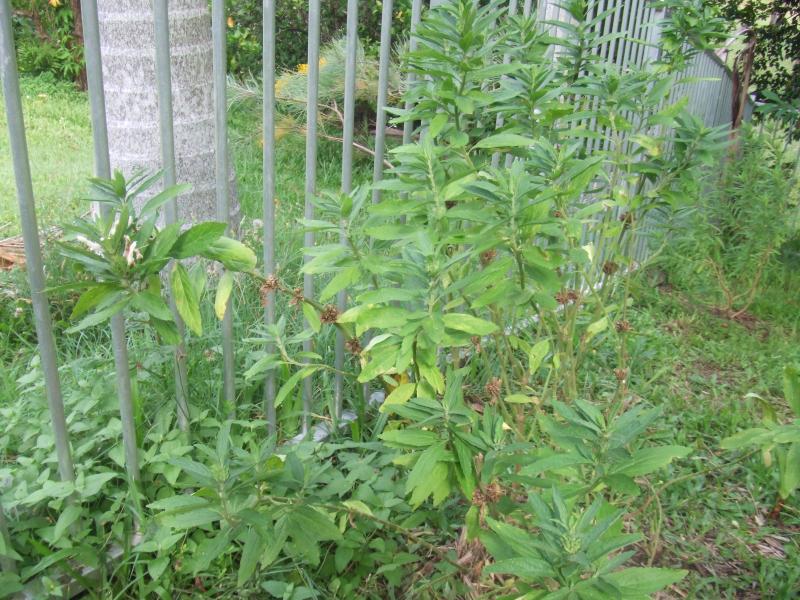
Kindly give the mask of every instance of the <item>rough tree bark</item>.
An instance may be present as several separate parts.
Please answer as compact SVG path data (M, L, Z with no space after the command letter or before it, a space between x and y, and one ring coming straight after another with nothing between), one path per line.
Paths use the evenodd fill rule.
M98 4L111 164L127 175L139 169L153 171L161 168L157 90L155 66L155 40L152 2L166 0L99 0ZM181 221L189 223L215 219L215 159L211 24L207 0L169 0L171 57L177 182L192 184L192 192L178 198L178 216ZM229 186L233 224L238 223L239 207L235 192L235 175L231 167Z

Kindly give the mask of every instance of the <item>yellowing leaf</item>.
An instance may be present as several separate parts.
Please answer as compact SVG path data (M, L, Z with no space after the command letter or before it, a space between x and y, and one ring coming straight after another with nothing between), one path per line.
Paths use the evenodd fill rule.
M394 388L394 389L388 396L380 408L380 412L386 412L388 406L406 403L412 396L416 388L416 383L403 383Z

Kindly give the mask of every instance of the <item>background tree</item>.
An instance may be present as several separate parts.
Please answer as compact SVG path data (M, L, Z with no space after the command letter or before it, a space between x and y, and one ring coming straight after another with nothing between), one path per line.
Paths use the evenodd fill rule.
M98 5L111 165L129 176L138 169L156 170L161 167L157 88L155 62L155 39L152 2L148 0L99 0ZM178 198L179 220L189 223L215 219L214 114L212 64L212 40L209 8L207 0L170 0L170 34L175 144L178 182L192 184L191 192ZM234 220L238 212L238 204L231 193L231 203ZM229 171L232 191L235 177L232 167Z
M786 0L706 0L707 4L717 6L725 17L739 25L744 36L744 43L737 53L733 66L735 91L732 110L733 128L738 127L742 119L747 95L753 90L760 99L766 99L765 92L770 91L784 101L790 102L800 96L800 2Z

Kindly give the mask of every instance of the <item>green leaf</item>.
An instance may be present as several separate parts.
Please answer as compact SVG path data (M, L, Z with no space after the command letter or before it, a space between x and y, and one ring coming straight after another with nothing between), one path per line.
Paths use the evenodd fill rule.
M167 188L147 201L139 213L142 218L153 214L169 201L178 196L189 192L193 187L189 184L180 184L178 185L174 185Z
M108 299L114 294L122 290L116 283L100 283L94 285L81 295L74 307L70 317L72 320L76 319L102 302Z
M442 316L445 327L456 330L479 336L491 334L498 329L498 326L491 322L468 314L458 313L449 313Z
M475 144L473 148L485 148L489 149L500 148L523 147L527 147L537 143L534 139L511 133L500 133L482 139Z
M187 327L198 336L202 336L202 324L199 303L194 287L185 268L181 264L176 262L171 273L171 288L177 310Z
M550 350L550 341L545 339L546 340L541 340L534 345L529 352L528 356L529 362L529 370L532 375L535 374L541 365L544 359Z
M795 442L791 444L783 457L780 461L780 469L779 492L780 497L785 500L789 498L800 485L800 442Z
M608 317L602 317L602 318L594 322L587 326L585 338L587 342L594 338L597 335L607 329L608 325Z
M523 394L510 394L512 395L505 396L503 400L507 403L518 404L534 403L539 402L537 398Z
M228 306L229 299L232 292L234 280L233 275L230 271L225 271L221 277L217 286L214 307L217 318L221 321L223 319Z
M577 454L556 454L539 459L521 469L520 474L527 476L536 476L547 471L557 470L582 464L587 464L592 461Z
M207 499L197 496L182 494L176 494L176 495L161 499L148 504L147 507L155 511L182 512L199 508L204 508L209 506L209 502Z
M240 588L254 575L259 558L264 550L265 544L264 540L258 533L255 528L250 528L244 535L244 543L239 563L239 568L237 576L237 584Z
M661 446L646 448L636 451L631 458L615 465L612 469L613 473L620 473L632 477L645 475L653 472L667 465L677 458L681 458L686 456L691 452L691 448L680 446Z
M545 578L554 576L553 570L547 562L539 559L524 557L500 560L484 568L483 572L489 574L508 574L530 582L538 582Z
M783 377L784 396L786 401L792 409L796 417L800 417L800 368L792 365L788 365L784 368Z
M275 398L275 408L279 407L290 393L300 381L311 375L318 370L319 367L315 366L307 366L309 367L304 367L296 372L282 385Z
M83 511L82 507L77 504L69 504L60 514L55 526L53 536L53 541L54 543L58 541L66 530L80 517Z
M168 528L181 530L199 527L219 521L222 517L217 511L206 508L202 508L174 514L164 513L158 517L161 524Z
M172 319L173 315L163 298L159 295L148 291L143 291L133 295L131 301L132 307L136 309L147 313L154 318L164 321L168 321Z
M70 334L78 332L89 327L97 325L106 321L116 314L122 311L129 303L131 299L130 295L125 295L124 297L107 307L92 313L88 315L84 318L76 325L67 329L66 332Z
M720 447L724 449L736 449L752 445L756 445L765 442L771 442L771 438L774 432L770 429L764 428L750 428L723 439L720 443Z
M347 500L342 502L343 505L352 511L357 513L364 514L370 516L374 516L371 510L364 502L357 500Z
M333 541L341 539L341 534L330 516L326 513L306 505L302 505L297 507L290 513L289 518L291 522L297 529L290 529L295 540L299 535L306 536L314 540L328 540Z
M411 495L409 502L411 506L415 508L422 504L429 496L433 495L433 504L437 505L444 501L449 493L450 489L448 478L449 471L448 466L442 459L446 459L446 455L443 443L439 443L428 448L420 454L415 465L409 474L406 483L406 493Z
M150 323L154 328L164 344L171 345L178 345L181 341L175 322L173 320L165 321L157 319L151 319Z
M147 564L148 574L153 581L157 581L164 572L170 561L170 556L162 556L157 558L149 560Z
M428 132L430 136L435 138L441 132L443 128L448 122L448 117L447 113L441 113L437 114L431 119Z
M319 297L320 302L324 302L336 295L340 291L358 281L361 275L360 270L356 265L339 271L322 290Z
M15 573L2 572L0 575L0 598L7 598L11 597L15 594L24 590L24 587Z
M175 242L170 251L170 256L177 259L183 259L199 255L206 251L210 245L219 239L225 232L227 225L221 222L205 222L194 226L182 233Z
M218 261L227 269L238 272L248 272L255 268L257 262L257 258L254 252L248 247L239 241L224 236L219 238L202 251L201 255L209 259Z
M306 321L311 329L316 333L319 333L321 326L320 317L315 308L308 303L304 302L302 304L302 311Z
M205 538L198 545L192 556L190 564L191 572L195 574L208 568L212 561L216 559L220 556L229 548L234 529L226 529L212 538Z
M386 398L380 408L380 412L385 412L390 409L391 405L397 405L406 403L414 393L416 389L416 383L405 383L397 386Z
M439 441L438 435L432 431L413 429L405 429L401 430L394 430L383 432L379 438L391 446L405 448L414 448L427 447Z
M603 576L604 580L615 586L621 592L623 600L643 598L681 580L687 575L688 571L684 570L640 567L632 567Z

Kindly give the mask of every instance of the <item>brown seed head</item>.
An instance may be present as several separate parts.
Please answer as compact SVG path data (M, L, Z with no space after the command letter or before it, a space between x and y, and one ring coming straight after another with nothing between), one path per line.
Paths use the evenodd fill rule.
M620 320L615 323L615 330L619 333L626 333L631 331L632 327L629 321L625 320Z
M483 492L478 488L476 488L473 493L472 500L472 504L479 507L483 507L487 504L487 500Z
M626 225L630 225L633 223L634 219L633 215L629 212L624 212L626 213L621 214L619 218L619 221Z
M614 370L614 374L616 378L619 382L623 382L627 380L628 373L627 369L619 368L618 368Z
M490 249L485 251L480 254L480 259L481 265L485 267L489 264L496 258L497 254L497 249Z
M478 336L472 336L471 339L471 343L473 344L476 353L480 353L481 351L481 338Z
M345 341L345 347L347 351L354 355L358 355L361 353L362 349L360 342L358 338L352 338Z
M280 284L278 278L273 275L269 275L262 284L259 290L259 294L262 305L266 306L269 295L278 289Z
M489 503L496 503L501 499L503 495L503 491L501 487L498 483L494 482L487 486L484 492L486 499Z
M567 296L568 300L572 302L576 302L578 300L579 296L576 290L568 290L567 292Z
M557 210L553 211L553 217L558 218L564 218L565 215L564 214L561 210Z
M303 291L301 287L295 287L292 292L292 297L288 303L292 306L297 306L301 305L304 300Z
M497 400L499 398L501 391L501 382L500 378L495 377L490 380L485 386L485 391L488 396L493 400Z
M328 304L322 309L320 317L321 322L327 324L331 324L335 323L339 316L339 311L336 305Z
M611 275L617 272L619 268L618 264L612 261L607 261L603 264L602 271L607 275Z

